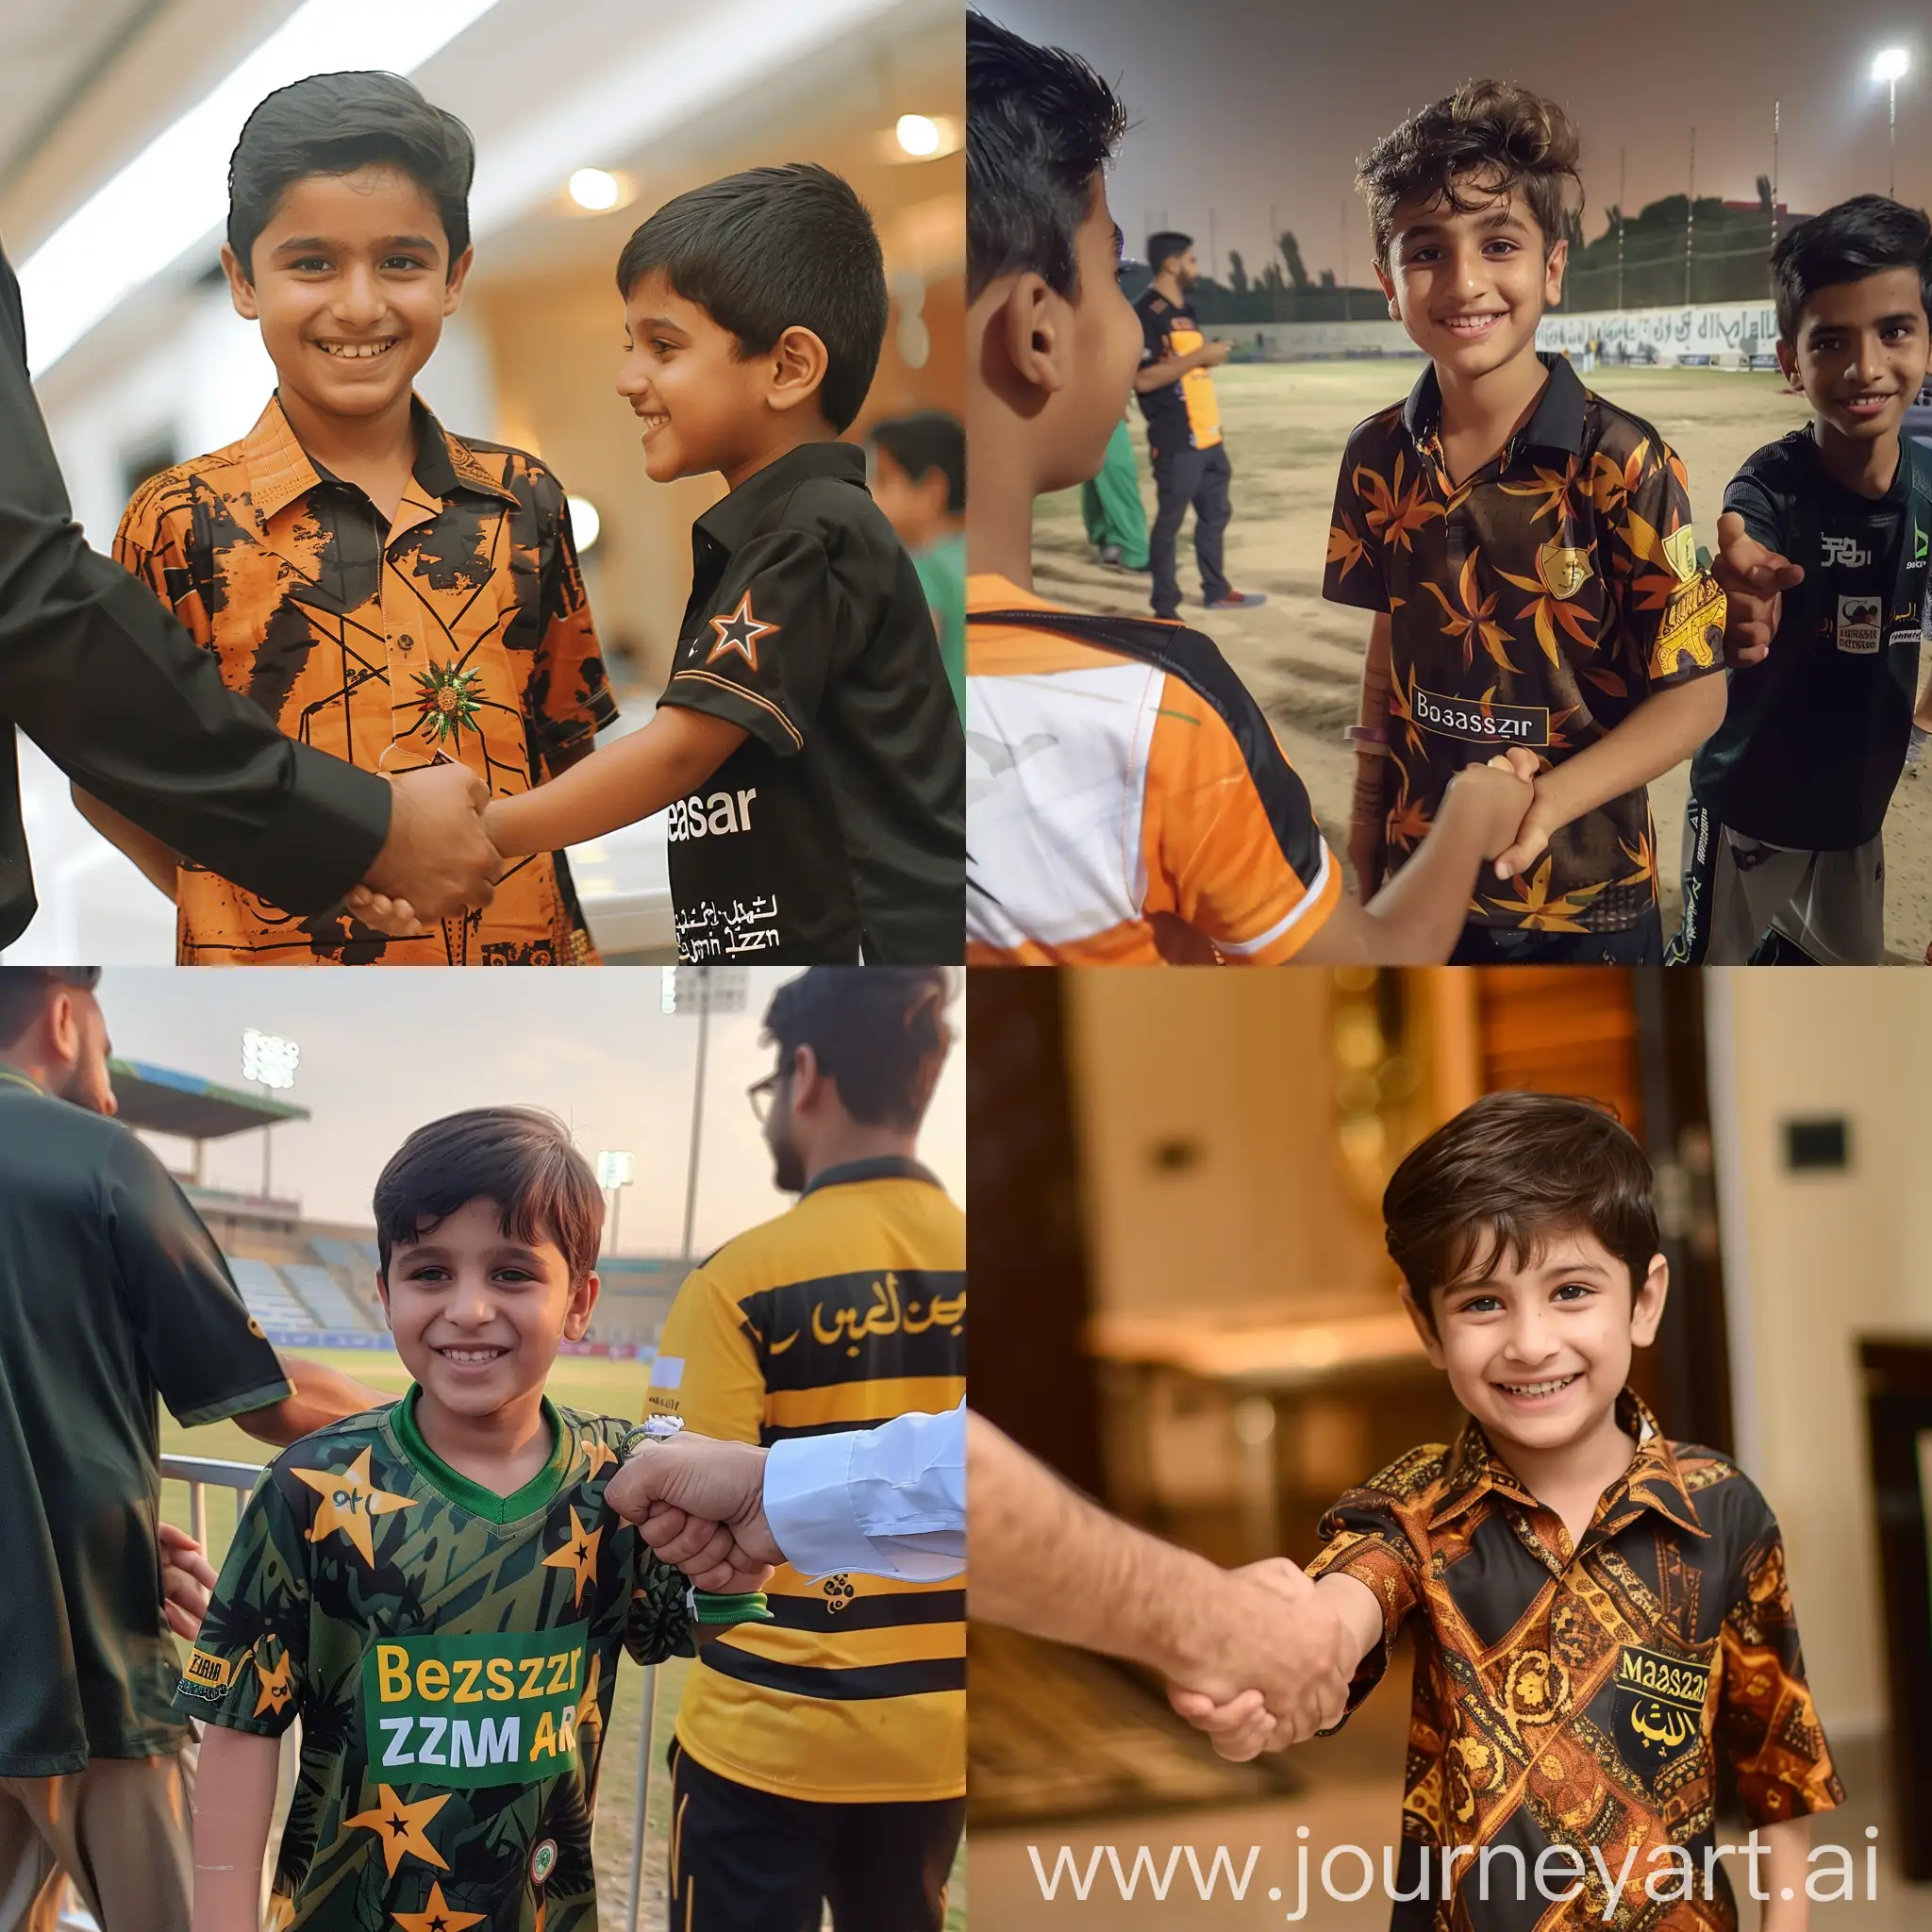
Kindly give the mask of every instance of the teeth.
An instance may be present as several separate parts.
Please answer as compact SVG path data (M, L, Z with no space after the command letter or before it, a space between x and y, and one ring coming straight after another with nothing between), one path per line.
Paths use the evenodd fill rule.
M362 343L342 343L320 342L316 345L325 353L341 359L370 359L385 353L395 345L395 339L387 339L379 342Z
M496 1360L505 1352L501 1349L476 1349L469 1350L451 1348L445 1348L441 1351L449 1361L461 1364L478 1364Z
M1508 1392L1521 1397L1533 1398L1553 1393L1568 1386L1576 1379L1574 1374L1549 1380L1530 1384L1500 1385Z

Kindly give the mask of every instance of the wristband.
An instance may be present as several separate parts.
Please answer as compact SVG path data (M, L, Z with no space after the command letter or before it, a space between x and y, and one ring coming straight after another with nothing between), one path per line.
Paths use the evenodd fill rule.
M1347 727L1344 734L1345 739L1358 747L1385 748L1388 743L1388 732L1386 726L1376 726L1356 724Z
M726 1594L718 1594L698 1591L693 1585L686 1591L686 1606L693 1624L709 1626L726 1625L749 1622L774 1622L774 1618L769 1607L765 1593L761 1591Z

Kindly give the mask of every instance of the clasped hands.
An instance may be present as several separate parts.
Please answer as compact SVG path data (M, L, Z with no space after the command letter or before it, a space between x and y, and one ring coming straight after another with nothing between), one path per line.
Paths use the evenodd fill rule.
M772 1533L762 1503L767 1451L754 1445L683 1434L639 1448L606 1485L605 1500L620 1518L632 1524L660 1559L684 1572L695 1587L712 1594L738 1594L760 1590L784 1557Z
M481 777L457 762L447 761L391 775L391 815L388 838L363 882L345 895L346 908L362 923L391 937L407 937L423 931L425 923L488 907L505 864L484 828L483 811L491 794Z

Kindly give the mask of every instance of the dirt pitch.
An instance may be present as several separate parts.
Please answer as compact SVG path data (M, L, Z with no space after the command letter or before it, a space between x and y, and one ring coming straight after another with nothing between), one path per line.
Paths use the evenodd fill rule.
M1233 473L1234 519L1228 531L1226 567L1238 589L1266 592L1270 602L1254 611L1217 615L1211 632L1266 711L1338 851L1345 842L1353 758L1340 734L1353 721L1367 622L1359 612L1322 601L1321 581L1337 468L1348 433L1364 417L1405 395L1420 366L1407 360L1229 365L1215 375ZM1601 393L1656 425L1688 465L1698 539L1711 544L1724 485L1750 452L1803 421L1803 400L1784 394L1777 375L1697 370L1610 368L1588 378ZM1889 958L1921 963L1932 933L1932 777L1901 781L1887 820ZM1041 595L1083 608L1136 614L1148 610L1147 580L1101 569L1085 541L1076 491L1042 500L1036 523L1036 586ZM1667 935L1676 925L1687 764L1651 786ZM1190 521L1179 540L1184 618L1200 621ZM1155 503L1138 409L1134 427L1149 523Z

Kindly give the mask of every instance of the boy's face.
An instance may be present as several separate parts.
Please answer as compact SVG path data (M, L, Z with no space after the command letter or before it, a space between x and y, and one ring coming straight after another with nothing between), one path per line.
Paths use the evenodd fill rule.
M223 257L236 312L258 322L280 385L321 414L349 418L378 416L407 395L439 341L443 321L458 308L471 259L468 249L450 274L447 237L435 205L413 179L391 165L370 164L344 175L311 175L293 182L254 243L246 268L225 247Z
M574 1288L565 1256L552 1241L526 1244L505 1231L499 1204L479 1196L442 1219L416 1241L395 1243L380 1284L398 1355L425 1393L453 1414L483 1418L543 1388L562 1340L580 1340L588 1327L599 1287L594 1274Z
M1428 1291L1428 1321L1406 1286L1402 1293L1432 1364L1445 1371L1457 1400L1495 1441L1548 1451L1579 1440L1600 1423L1627 1380L1632 1350L1653 1341L1668 1291L1668 1264L1657 1256L1634 1294L1629 1269L1587 1229L1552 1230L1528 1258L1506 1252L1484 1257L1463 1281Z
M943 471L936 467L915 481L884 446L874 446L870 453L870 494L903 542L911 547L925 542L947 517L947 480Z
M1799 318L1795 341L1779 341L1777 356L1788 379L1798 382L1821 423L1848 441L1873 441L1897 434L1904 412L1924 381L1928 364L1928 324L1919 275L1914 269L1895 268L1818 290L1807 298Z
M1467 212L1457 212L1442 201L1397 206L1387 261L1376 266L1376 276L1391 303L1391 312L1441 372L1470 382L1533 350L1536 328L1546 308L1559 299L1568 243L1560 241L1545 254L1545 240L1525 200L1514 192L1496 195ZM1457 192L1474 200L1482 191L1457 181Z
M616 385L642 426L646 473L655 482L732 469L742 461L768 425L774 408L791 406L774 397L774 369L791 337L809 337L808 330L787 330L774 355L744 357L738 340L699 306L679 295L661 273L652 272L637 283L625 302L625 353ZM822 416L814 395L798 404Z

